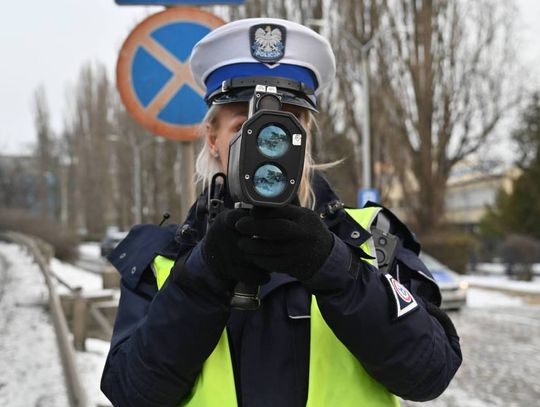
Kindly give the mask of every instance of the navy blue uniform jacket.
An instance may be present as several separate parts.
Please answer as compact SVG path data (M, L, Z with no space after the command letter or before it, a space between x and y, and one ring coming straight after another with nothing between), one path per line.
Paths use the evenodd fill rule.
M152 225L136 226L109 258L121 274L121 297L110 350L102 378L102 390L115 406L177 406L190 392L203 364L216 345L224 329L228 329L239 405L246 407L279 406L305 406L307 396L309 357L309 321L311 294L316 296L322 314L333 331L372 376L401 398L423 401L437 397L448 385L461 363L459 337L428 311L427 302L440 305L440 293L429 272L417 257L418 245L403 227L394 276L414 294L418 307L397 319L395 301L386 279L359 259L358 245L370 236L342 210L326 217L325 222L336 237L333 249L324 265L309 281L302 283L287 275L272 273L271 281L262 287L262 306L256 311L231 310L226 296L218 295L224 283L207 269L197 244L204 235L205 226L195 218L193 208L183 226L160 227ZM170 278L159 292L150 264L157 253L175 259L179 253L190 254L183 271L190 276L177 282ZM324 179L317 177L314 183L318 205L316 211L321 212L337 198Z

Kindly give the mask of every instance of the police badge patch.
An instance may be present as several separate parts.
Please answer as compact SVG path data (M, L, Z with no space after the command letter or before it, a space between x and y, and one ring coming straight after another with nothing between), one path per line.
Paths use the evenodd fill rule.
M261 24L250 27L250 46L252 56L259 61L265 63L275 63L283 57L285 52L286 36L286 30L284 26L269 24Z
M418 307L418 305L416 301L410 292L400 283L389 274L387 272L384 276L394 297L396 308L396 313L395 317L398 318L412 311Z

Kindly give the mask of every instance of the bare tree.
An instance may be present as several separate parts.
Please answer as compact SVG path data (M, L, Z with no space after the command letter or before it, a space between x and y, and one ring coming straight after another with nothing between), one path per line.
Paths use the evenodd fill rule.
M37 198L40 212L44 216L53 216L53 208L51 207L52 197L51 185L54 178L53 168L54 164L53 142L54 143L52 131L50 124L50 115L45 90L43 86L39 86L34 93L33 103L32 107L33 111L35 128L37 137L36 155L38 164L38 185Z
M381 81L385 86L383 94L387 120L398 148L391 149L393 160L401 165L401 184L416 228L425 231L436 226L442 218L446 185L450 171L455 164L474 153L488 141L506 111L517 102L517 96L510 82L510 74L513 70L512 35L512 9L508 4L492 0L469 2L454 0L383 0L384 15L381 29L389 33L378 43ZM412 183L407 178L412 173L416 182Z
M16 156L17 157L4 156L0 156L0 208L14 208L27 210L32 209L30 200L29 198L36 195L36 180L39 179L36 169L34 157L30 156L26 157Z
M346 158L346 164L330 172L334 184L349 203L354 202L356 190L360 184L362 105L360 95L363 79L361 75L362 46L373 43L370 80L371 85L373 150L376 160L399 176L417 226L426 229L437 224L442 212L445 186L450 170L455 163L473 153L489 138L511 100L505 97L510 60L511 22L507 8L494 0L482 0L473 4L458 0L324 0L274 1L249 0L244 7L222 9L232 19L248 16L282 17L311 26L330 40L336 54L338 74L335 84L320 99L319 136L314 138L316 154L320 162ZM126 114L114 92L103 67L87 65L83 70L73 95L72 112L67 118L64 139L72 171L68 171L70 191L68 220L74 223L74 214L78 214L77 223L95 234L102 232L107 223L127 227L133 223L134 187L133 142L141 148L142 203L145 221L158 222L163 210L172 211L175 221L185 209L180 207L178 177L178 146L172 141L158 143ZM113 144L107 136L113 134L126 141Z
M435 227L442 218L446 181L454 164L475 153L489 141L507 110L515 104L518 96L509 80L514 69L513 34L514 9L512 3L487 0L468 2L460 0L313 0L264 2L259 0L248 0L244 9L240 8L230 17L259 16L283 17L313 26L332 42L337 62L337 78L327 95L320 99L321 112L318 116L321 137L316 139L317 155L322 162L345 157L345 165L331 171L334 182L350 202L361 182L361 130L364 105L361 96L363 83L361 61L367 57L367 50L372 44L369 72L371 112L372 155L377 176L373 181L386 195L393 180L398 180L405 194L404 202L412 220L420 230Z
M139 176L141 180L141 203L143 211L143 221L156 223L160 221L163 212L168 211L175 222L180 222L187 209L181 207L180 197L181 191L177 189L175 173L178 168L178 157L179 147L177 142L157 137L147 132L133 120L125 110L119 99L115 97L112 132L120 139L110 144L113 153L114 167L110 169L114 187L111 199L115 208L116 224L124 228L130 226L134 222L135 180ZM137 152L141 154L141 174L135 174L134 157Z
M65 121L64 142L70 146L70 161L74 171L71 187L75 188L74 201L70 204L77 218L77 226L84 229L93 236L98 236L102 234L108 221L111 187L108 162L110 153L107 146L106 137L111 131L110 117L111 113L111 86L104 67L99 65L95 66L88 64L81 69L79 80L71 96L70 105L71 111L67 113Z
M366 108L363 102L362 91L364 83L362 62L368 58L368 50L380 28L382 4L380 0L340 0L338 1L325 1L323 7L323 16L325 23L320 33L329 39L335 52L337 73L335 82L321 99L321 112L318 117L321 129L320 145L317 150L320 161L333 161L339 159L345 159L343 165L329 171L329 175L344 201L352 205L356 204L356 191L361 186L362 172L362 144L361 139L363 122L362 118ZM376 94L378 89L371 87L371 94Z

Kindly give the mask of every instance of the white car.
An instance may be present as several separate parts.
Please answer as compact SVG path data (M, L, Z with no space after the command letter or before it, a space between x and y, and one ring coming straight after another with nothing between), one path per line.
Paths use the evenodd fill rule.
M450 269L431 256L425 253L421 253L420 258L432 274L440 288L442 296L442 301L441 308L447 310L459 310L462 306L466 305L468 283L462 279L460 275Z

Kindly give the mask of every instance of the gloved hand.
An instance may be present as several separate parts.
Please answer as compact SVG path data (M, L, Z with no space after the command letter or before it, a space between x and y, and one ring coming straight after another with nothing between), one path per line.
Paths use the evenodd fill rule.
M244 216L236 219L235 228L244 236L238 241L239 247L246 259L260 268L269 272L278 272L288 274L302 281L310 278L323 264L330 253L333 246L333 235L322 222L317 214L309 209L291 205L279 208L272 208L254 207L249 216Z
M243 209L235 209L233 210L226 210L222 212L217 216L207 232L202 244L202 254L210 270L218 276L226 280L241 281L248 284L261 285L269 281L270 277L268 272L249 262L245 254L239 249L238 242L241 237L240 233L233 227L238 220L249 215L249 212Z

